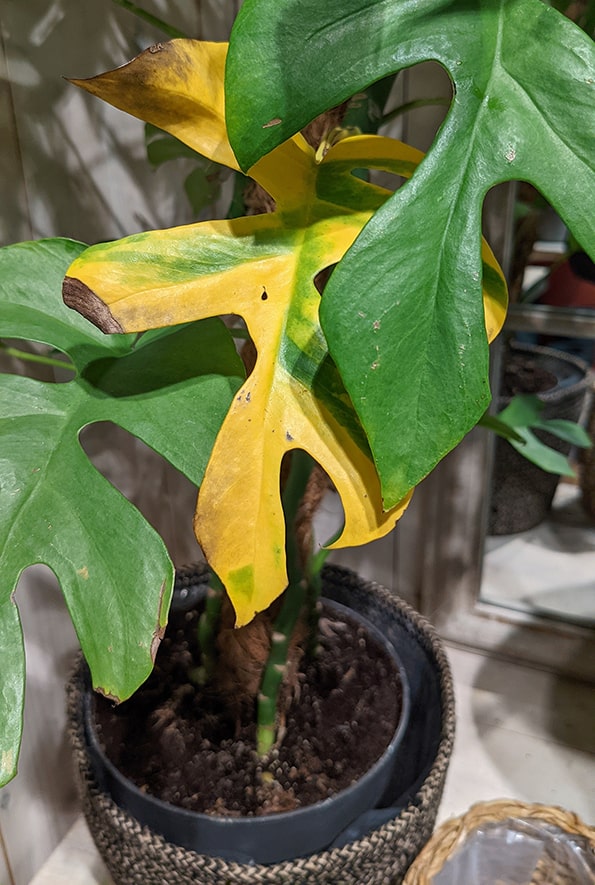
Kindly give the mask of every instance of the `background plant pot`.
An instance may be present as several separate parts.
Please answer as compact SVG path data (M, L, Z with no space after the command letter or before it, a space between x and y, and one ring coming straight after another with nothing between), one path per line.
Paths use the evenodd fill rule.
M128 812L138 821L174 844L198 852L238 862L270 864L313 853L332 844L348 826L357 827L356 821L380 800L393 770L398 764L399 749L408 724L410 701L406 674L394 649L379 630L360 614L337 602L326 600L324 605L340 618L343 613L359 622L392 659L398 671L400 680L401 709L398 725L386 750L369 770L349 787L322 801L295 810L263 816L226 816L197 813L158 799L140 789L113 764L101 747L95 726L94 699L88 668L83 667L85 689L82 697L85 735L94 774L100 787L111 796L119 807ZM202 579L206 587L206 573Z
M398 761L387 774L386 787L377 807L357 822L357 832L347 830L333 847L308 857L265 866L232 861L175 846L138 823L131 814L121 809L99 784L88 755L82 713L83 674L80 668L69 686L69 715L85 814L94 839L115 881L121 885L167 881L169 885L202 882L212 885L247 882L344 884L401 883L404 873L432 832L452 747L454 732L454 703L450 671L440 643L432 628L411 608L377 585L365 582L347 570L330 567L324 571L324 595L361 613L395 645L410 683L411 709L410 725L403 736Z
M545 472L522 456L505 439L496 439L491 486L489 534L494 535L510 534L525 531L539 524L548 513L559 481L559 475ZM542 415L543 419L561 418L575 422L579 420L589 385L589 367L583 360L564 352L543 347L512 342L510 348L512 354L519 354L555 375L559 382L556 386L538 394L544 405ZM536 435L554 449L566 454L571 450L569 445L543 431L537 431ZM498 397L498 412L510 402L512 397Z
M588 514L595 520L595 386L591 393L590 411L587 423L587 431L592 442L592 448L581 450L580 457L580 470L579 472L583 506Z

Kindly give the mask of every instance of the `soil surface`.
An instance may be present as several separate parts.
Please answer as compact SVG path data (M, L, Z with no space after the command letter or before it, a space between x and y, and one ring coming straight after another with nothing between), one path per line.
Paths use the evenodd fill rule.
M535 394L543 392L556 386L558 382L556 376L547 370L535 360L525 354L512 354L507 357L503 374L500 393L501 396L511 398L518 394Z
M176 805L199 812L237 816L267 814L297 808L327 798L359 778L384 752L398 723L401 706L401 689L397 670L383 648L359 624L326 611L322 615L318 652L299 675L299 689L287 716L285 735L279 747L264 761L255 755L255 729L252 721L236 721L209 691L188 681L186 672L196 653L197 612L172 615L152 675L132 699L118 706L97 695L96 714L98 737L111 761L144 791Z

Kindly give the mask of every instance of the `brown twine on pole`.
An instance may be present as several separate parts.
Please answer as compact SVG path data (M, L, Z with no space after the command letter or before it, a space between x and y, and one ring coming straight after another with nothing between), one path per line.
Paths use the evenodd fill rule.
M300 559L303 566L307 563L313 549L313 519L327 491L333 487L328 475L319 465L315 464L309 478L303 498L299 505L295 523L295 530Z

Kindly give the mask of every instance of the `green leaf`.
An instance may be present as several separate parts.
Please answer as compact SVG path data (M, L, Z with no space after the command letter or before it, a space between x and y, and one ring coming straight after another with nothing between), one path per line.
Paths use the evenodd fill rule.
M415 4L394 0L349 0L337 5L311 0L246 0L234 26L228 56L226 102L230 141L243 170L321 112L366 89L369 84L416 63L432 59L442 63L452 77L456 97L432 147L410 181L379 209L332 275L321 305L321 323L332 355L367 434L382 481L385 506L389 506L418 482L482 415L489 400L487 343L483 329L480 248L481 213L484 196L493 185L511 179L529 180L544 194L588 252L595 257L595 171L593 167L595 51L592 41L571 22L538 0L431 0Z
M563 419L545 419L541 417L545 404L537 395L519 394L512 398L511 402L503 409L497 417L501 423L514 430L520 431L524 428L540 429L546 431L561 440L569 443L574 446L587 448L591 446L591 441L585 429L579 424Z
M193 211L197 216L204 209L216 200L220 194L221 188L221 180L217 171L218 167L213 164L209 164L203 167L200 166L189 174L186 178L184 184L184 189Z
M512 446L524 457L545 471L551 473L566 476L575 476L574 472L570 465L567 457L561 453L551 448L541 441L527 427L517 431L523 438L524 442L510 441Z
M187 176L184 182L184 188L193 212L197 215L220 196L222 176L229 174L225 167L207 160L186 144L170 134L147 122L145 126L145 138L148 160L152 165L157 166L170 161L182 158L191 159L195 162L196 166Z
M134 336L103 336L83 318L64 306L60 297L60 287L56 288L56 280L60 269L73 260L86 248L84 244L64 239L48 239L34 242L18 243L0 250L0 332L2 337L27 339L49 345L69 354L76 367L80 368L100 352L104 355L127 352L134 340Z
M498 415L499 420L511 427L530 427L540 420L541 414L544 408L544 403L538 396L529 394L520 394L513 397L510 402Z
M574 472L567 457L536 437L532 430L544 430L561 440L579 447L591 447L591 442L584 428L579 425L564 419L541 419L545 403L535 395L516 395L511 401L497 416L489 416L492 424L497 423L500 427L509 429L509 435L502 433L519 453L547 472L574 477ZM501 433L496 426L491 427ZM482 420L486 427L490 425Z
M189 158L197 160L198 156L195 151L174 137L154 127L146 126L146 144L147 158L152 165L158 166L166 162L181 158Z
M147 22L163 32L166 35L171 38L184 37L185 33L166 22L150 13L130 0L112 0L113 3L125 9L133 14L137 17Z
M477 424L483 427L494 432L499 436L507 440L515 440L519 442L523 442L523 438L510 426L496 416L485 413Z
M25 676L25 659L23 638L18 610L11 597L3 593L0 597L0 645L3 655L3 671L0 680L0 710L2 717L0 728L0 786L2 786L16 774L18 757L20 746L24 700Z
M0 248L0 335L43 342L68 354L78 370L74 380L60 384L44 383L23 376L0 375L0 636L5 654L0 682L0 784L14 775L19 746L23 698L24 664L19 618L13 596L20 573L32 563L45 563L54 571L62 587L77 634L91 669L95 686L117 699L129 696L148 675L167 614L174 570L162 540L130 503L92 466L79 443L79 433L88 423L111 420L135 434L165 456L198 486L220 425L241 379L242 368L230 335L219 320L211 320L140 338L132 335L106 336L64 305L61 296L62 279L68 266L86 247L68 240L48 240Z
M586 430L580 425L564 419L547 419L536 422L533 426L537 429L547 430L546 431L559 439L569 443L574 446L582 448L591 448L592 442Z

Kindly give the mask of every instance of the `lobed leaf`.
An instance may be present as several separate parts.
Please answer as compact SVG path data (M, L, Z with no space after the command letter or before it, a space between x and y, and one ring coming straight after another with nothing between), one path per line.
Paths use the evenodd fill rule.
M277 210L272 214L201 223L166 231L139 234L115 243L91 247L72 264L65 286L66 299L105 329L137 330L229 313L243 316L258 353L255 369L237 394L217 438L199 495L195 527L206 557L227 588L236 610L238 626L248 621L282 592L286 585L285 528L279 488L281 460L286 452L302 448L323 466L339 491L346 516L345 527L335 546L363 543L388 533L409 502L410 487L392 507L384 508L377 474L367 440L329 351L319 320L320 295L314 282L318 274L336 264L390 192L355 177L354 170L373 167L409 177L421 160L421 153L389 138L362 136L339 141L320 160L298 135L258 162L249 174L277 200ZM124 68L79 84L101 97L168 130L210 159L229 155L222 92L215 87L217 65L222 84L224 56L218 43L196 45L175 41L162 51L145 53ZM500 325L503 314L499 300L486 295L488 324ZM195 96L216 96L208 105L203 137L203 108L196 105Z
M35 340L58 348L70 357L77 371L74 379L60 385L8 374L0 376L0 632L2 647L9 650L0 681L0 784L15 774L20 739L24 683L24 659L20 623L14 595L20 574L29 564L46 563L57 575L96 687L108 695L121 699L129 696L148 675L166 621L174 570L162 540L133 506L92 466L79 443L79 431L94 421L114 421L135 434L165 456L199 485L216 435L243 372L229 333L219 321L211 321L136 340L136 336L106 336L64 305L60 296L63 275L71 261L84 250L83 244L57 239L0 248L0 335ZM204 422L186 422L183 416L198 409L204 410Z
M482 202L488 189L504 180L523 179L532 182L556 209L587 252L595 256L595 226L591 209L595 199L595 170L593 165L595 52L592 41L574 25L540 0L431 0L415 4L392 0L347 0L339 6L311 0L246 0L233 28L227 67L227 104L230 141L244 170L324 110L336 105L380 79L421 61L436 60L448 70L454 83L454 101L432 147L410 181L377 212L333 274L322 305L321 322L332 355L368 437L382 481L385 506L389 507L409 488L418 482L481 416L489 401L487 339L483 331L480 239ZM483 289L495 286L494 298L505 305L501 283L484 266Z

